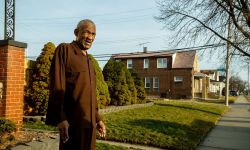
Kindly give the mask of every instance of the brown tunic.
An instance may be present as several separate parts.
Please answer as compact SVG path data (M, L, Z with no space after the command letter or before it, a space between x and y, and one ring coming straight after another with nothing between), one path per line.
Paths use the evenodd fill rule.
M50 96L48 104L48 109L46 117L46 124L53 125L55 126L59 123L65 120L69 121L69 141L63 145L60 141L60 150L95 150L96 122L100 121L100 117L98 113L96 98L96 81L95 72L91 61L88 57L83 55L76 41L68 44L60 44L56 49L54 57L51 65L50 80Z

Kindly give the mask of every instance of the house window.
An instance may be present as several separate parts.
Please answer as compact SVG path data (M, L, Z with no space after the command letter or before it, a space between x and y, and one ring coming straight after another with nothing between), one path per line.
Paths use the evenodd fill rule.
M157 58L157 68L167 68L167 58Z
M174 76L174 82L182 82L183 81L183 77L181 76Z
M159 88L159 78L158 77L154 77L153 80L153 88Z
M145 88L150 88L150 78L149 77L145 77Z
M127 68L130 69L132 68L132 59L127 59Z
M145 58L144 61L144 68L149 68L149 59Z

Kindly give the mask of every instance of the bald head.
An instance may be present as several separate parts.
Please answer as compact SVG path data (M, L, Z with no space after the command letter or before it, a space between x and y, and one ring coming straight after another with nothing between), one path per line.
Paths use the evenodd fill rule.
M88 50L91 46L95 38L96 34L96 28L94 22L88 19L84 19L86 20L81 20L78 24L75 30L74 31L76 37L76 41L82 45L83 49L84 50Z
M95 26L95 24L92 20L88 19L86 19L79 21L79 23L77 25L76 29L78 29L78 30L85 26L87 24L93 24L91 25Z

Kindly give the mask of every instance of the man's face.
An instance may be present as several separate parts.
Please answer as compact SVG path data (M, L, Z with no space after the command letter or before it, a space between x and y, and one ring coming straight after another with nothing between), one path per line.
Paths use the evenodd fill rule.
M86 50L90 48L95 38L96 34L96 30L95 25L89 22L86 23L81 26L83 27L80 27L77 31L76 35L77 37L77 41L83 45L84 50Z

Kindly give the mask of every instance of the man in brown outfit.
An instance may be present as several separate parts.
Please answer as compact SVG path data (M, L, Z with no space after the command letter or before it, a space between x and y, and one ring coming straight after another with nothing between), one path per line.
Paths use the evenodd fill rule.
M96 81L95 72L91 61L88 56L87 51L91 46L96 36L96 28L94 23L90 20L86 19L79 22L74 32L77 39L71 43L61 43L56 49L54 57L52 61L50 72L50 95L48 105L48 109L46 117L46 124L57 126L57 125L60 131L60 150L95 150L96 134L96 126L100 136L105 138L105 126L100 117L98 111L96 99Z

